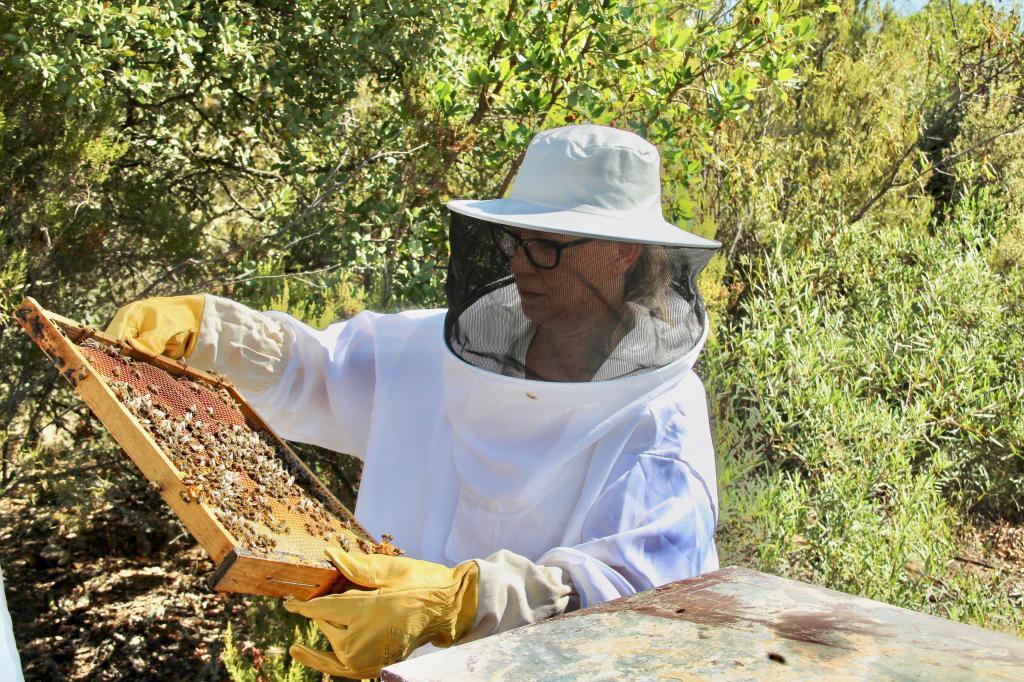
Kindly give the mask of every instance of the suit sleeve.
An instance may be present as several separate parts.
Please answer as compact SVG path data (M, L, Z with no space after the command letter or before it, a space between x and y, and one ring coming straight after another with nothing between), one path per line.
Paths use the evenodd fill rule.
M713 538L717 514L707 482L683 460L653 454L645 454L638 457L634 465L603 493L590 513L584 528L584 542L574 547L557 547L544 554L537 563L561 568L568 573L584 607L694 576L719 567Z
M348 320L317 330L284 313L256 311L228 299L207 295L200 332L190 360L191 364L225 374L275 431L285 439L309 443L360 457L365 455L375 384L375 313L364 312Z
M574 547L557 547L544 554L536 563L505 549L477 562L480 568L478 588L478 608L474 627L464 641L491 635L570 611L694 576L718 567L713 538L716 514L705 483L696 471L680 460L645 454L601 495L586 523L587 541Z
M692 371L672 396L652 411L657 436L634 455L624 457L611 473L605 487L585 517L580 544L572 547L557 547L544 554L537 563L559 567L568 572L584 607L718 569L719 565L714 539L718 518L718 499L714 447L711 435L706 394L698 377Z

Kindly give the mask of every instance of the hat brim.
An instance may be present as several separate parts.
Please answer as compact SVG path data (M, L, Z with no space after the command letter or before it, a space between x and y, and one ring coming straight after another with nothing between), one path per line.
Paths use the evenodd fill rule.
M515 199L494 199L490 200L451 200L446 205L450 210L469 217L514 227L603 239L710 249L719 249L722 243L695 235L669 223L659 216L642 216L635 219L614 218L598 214L572 210L556 209Z

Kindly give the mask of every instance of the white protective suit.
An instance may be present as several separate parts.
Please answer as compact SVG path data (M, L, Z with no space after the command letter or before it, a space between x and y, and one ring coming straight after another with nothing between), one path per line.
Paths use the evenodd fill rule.
M12 621L7 608L2 569L0 569L0 682L22 682L23 678L19 655L17 650L13 632Z
M502 376L465 363L448 349L443 336L444 309L391 314L363 313L319 331L279 312L258 313L227 299L207 296L200 332L190 363L226 374L281 437L355 455L365 462L355 514L372 534L390 533L409 556L451 566L473 558L480 564L479 604L474 638L557 614L577 605L587 606L718 568L713 537L717 516L715 463L703 386L691 368L705 341L703 336L686 356L649 374L587 383L544 382Z

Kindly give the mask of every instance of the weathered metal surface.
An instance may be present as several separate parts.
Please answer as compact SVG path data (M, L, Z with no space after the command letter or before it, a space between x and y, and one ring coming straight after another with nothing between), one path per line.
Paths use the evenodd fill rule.
M388 667L382 676L385 681L424 682L428 680L809 680L1024 680L1024 640L838 592L740 568L730 568L680 582Z

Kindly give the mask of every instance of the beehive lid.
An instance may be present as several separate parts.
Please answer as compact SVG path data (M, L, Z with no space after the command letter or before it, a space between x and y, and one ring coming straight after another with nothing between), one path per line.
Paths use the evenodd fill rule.
M912 611L860 597L743 568L731 567L628 596L384 668L382 682L556 680L1024 680L1024 641L1013 636Z

